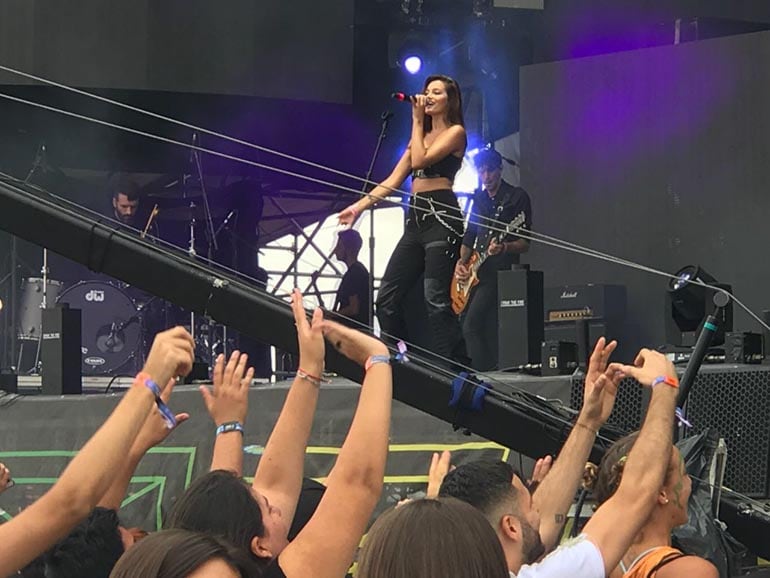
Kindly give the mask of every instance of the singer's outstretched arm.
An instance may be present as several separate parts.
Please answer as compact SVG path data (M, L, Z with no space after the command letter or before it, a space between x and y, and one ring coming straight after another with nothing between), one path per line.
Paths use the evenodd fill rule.
M341 221L346 212L351 211L356 213L355 218L366 210L391 194L401 186L409 175L412 169L410 160L411 156L410 150L408 148L403 154L399 161L389 176L372 190L368 195L364 196L340 214Z

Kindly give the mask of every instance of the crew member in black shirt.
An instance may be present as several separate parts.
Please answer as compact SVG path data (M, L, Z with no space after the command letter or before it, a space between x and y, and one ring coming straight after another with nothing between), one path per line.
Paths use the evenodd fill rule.
M340 321L356 329L360 329L369 325L369 314L371 306L369 298L369 272L358 259L359 252L362 246L362 239L359 233L353 229L347 229L339 233L338 241L333 254L336 259L345 263L348 268L343 277L337 292L333 311L341 316Z
M455 277L460 280L467 280L471 273L468 263L474 250L487 256L477 273L479 283L471 290L462 321L463 333L472 367L478 371L488 371L496 368L498 357L498 317L497 272L519 263L519 255L529 250L529 242L513 234L504 235L499 243L500 231L523 215L522 229L531 229L531 200L524 189L510 185L502 180L502 156L491 147L478 152L474 161L483 186L475 192L468 226L461 245L460 256L455 269Z

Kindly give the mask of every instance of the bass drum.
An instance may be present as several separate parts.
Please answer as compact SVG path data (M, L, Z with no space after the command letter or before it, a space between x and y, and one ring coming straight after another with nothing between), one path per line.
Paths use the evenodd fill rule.
M84 281L70 287L61 293L58 302L68 304L70 308L82 310L82 374L87 375L101 375L136 372L142 357L142 339L141 320L139 312L132 299L121 289L109 283L94 281Z

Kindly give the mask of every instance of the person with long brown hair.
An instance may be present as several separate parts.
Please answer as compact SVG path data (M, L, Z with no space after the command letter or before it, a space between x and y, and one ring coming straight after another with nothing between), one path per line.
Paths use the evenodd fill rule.
M462 339L459 323L451 307L450 285L464 228L463 218L452 188L455 176L461 166L467 143L462 112L461 91L456 81L447 76L433 75L426 79L423 93L412 97L412 127L410 143L390 175L367 195L345 209L338 216L340 224L351 226L362 212L384 199L400 187L411 173L412 190L405 230L390 259L383 277L376 302L377 317L384 333L391 337L408 337L403 304L407 294L424 273L424 294L432 337L432 346L435 353L446 358L457 357Z
M123 555L110 574L111 578L246 578L247 572L243 564L241 554L234 548L218 538L204 534L182 530L165 530L151 535Z
M439 498L413 501L386 512L376 520L366 538L360 554L356 578L362 578L508 578L508 571L502 549L490 525L485 518L475 507L453 498Z
M246 554L252 572L264 578L298 578L307 574L310 567L315 578L339 578L348 569L381 494L387 456L392 395L392 375L388 348L376 338L324 318L321 309L316 309L311 320L307 319L301 293L295 288L292 304L298 336L300 367L260 458L251 486L240 477L241 460L214 460L218 467L230 467L212 471L198 478L177 500L166 522L166 527L206 533L222 537ZM348 433L326 481L326 488L313 514L290 543L289 530L294 517L303 483L304 460L320 388L326 348L324 339L343 354L365 368L360 396ZM246 364L234 355L224 372L224 381L237 386ZM235 442L216 445L215 452L223 449L227 453L242 446L241 431L219 433L235 436ZM219 383L220 388L208 397L239 397L235 390L224 394L224 383ZM214 376L221 371L222 359ZM245 408L238 418L244 420Z
M688 522L688 503L692 486L682 455L676 447L672 446L665 479L655 499L653 510L616 567L609 573L609 578L671 578L682 576L697 578L718 578L718 571L712 563L700 557L687 555L672 546L671 537L673 529ZM599 506L614 495L621 483L629 453L637 441L640 433L636 432L616 441L603 457L596 479L593 493Z

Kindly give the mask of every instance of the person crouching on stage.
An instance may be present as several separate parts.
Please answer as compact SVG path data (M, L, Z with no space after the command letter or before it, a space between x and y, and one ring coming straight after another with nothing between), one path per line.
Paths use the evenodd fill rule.
M461 91L455 80L441 74L426 78L423 94L412 96L412 131L409 145L390 175L367 195L341 212L338 217L341 224L351 225L361 213L399 188L411 173L412 177L412 192L405 230L390 259L383 277L376 302L377 316L384 334L390 337L408 337L403 306L406 295L425 273L424 294L432 337L432 350L444 358L457 358L462 344L462 336L458 320L451 308L450 286L460 242L464 231L462 214L452 189L454 178L461 166L467 143L462 112Z

